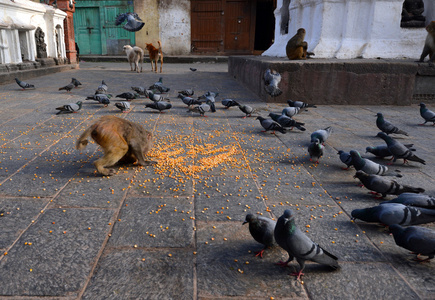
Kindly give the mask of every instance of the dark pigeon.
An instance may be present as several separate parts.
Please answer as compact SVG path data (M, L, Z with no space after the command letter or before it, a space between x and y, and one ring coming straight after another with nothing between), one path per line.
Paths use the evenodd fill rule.
M260 256L262 259L264 251L268 248L276 245L274 237L274 233L276 222L269 218L264 217L251 214L247 214L245 220L243 224L249 223L249 230L252 237L258 242L264 245L264 248L256 253L256 256Z
M139 96L139 94L132 92L127 92L123 93L115 96L118 98L122 98L127 100L128 101L132 101L130 100L137 99Z
M295 127L300 130L302 131L306 131L306 128L302 126L305 125L305 124L301 122L297 122L297 121L285 115L281 114L269 113L269 115L272 119L283 127L286 128L291 128L291 130Z
M352 158L350 154L351 153L346 152L342 150L339 150L337 154L339 155L340 161L344 163L347 167L345 169L344 167L341 169L348 170L352 165Z
M126 19L127 23L122 27L126 30L131 32L135 32L140 30L141 29L142 29L145 24L136 13L129 12L120 14L116 17L115 24L116 26L121 25Z
M189 106L189 107L193 105L200 105L203 103L199 100L197 100L191 97L187 96L184 95L180 93L178 96L183 102L185 104Z
M74 84L72 82L67 85L60 88L59 87L59 91L62 90L67 90L65 91L69 92L74 88Z
M424 125L428 122L433 122L433 124L431 125L435 126L435 113L427 108L425 104L423 103L421 103L419 104L420 108L420 113L421 117L426 121L423 123L418 125Z
M401 193L397 198L387 201L381 203L381 204L388 203L399 203L404 205L420 207L435 209L435 197L427 195L418 194L412 193Z
M238 106L240 105L237 101L230 99L223 99L221 102L223 106L227 109L234 106Z
M256 112L251 106L247 105L240 105L238 106L240 110L244 113L245 113L245 116L242 118L251 117L252 114Z
M425 160L422 159L418 157L407 147L401 143L389 136L383 132L378 132L377 136L383 139L386 143L390 152L392 153L393 157L393 161L396 161L398 159L404 159L405 164L408 160L418 162L422 164L425 164Z
M332 132L332 128L331 126L327 127L327 128L314 131L311 135L311 142L312 142L316 139L318 139L322 145L323 144L324 144Z
M147 107L145 108L149 108L157 110L161 113L164 113L163 110L168 110L173 107L172 106L171 104L165 101L156 101L158 102L154 102L149 104L144 105Z
M82 85L82 83L75 78L72 78L72 82L76 88L80 85Z
M287 102L290 107L308 108L317 108L317 106L312 104L310 104L300 101L296 101L288 100Z
M130 103L126 101L123 101L115 103L115 106L119 109L120 109L122 113L126 113L129 109L130 111Z
M317 165L318 164L321 157L323 156L324 152L324 146L320 143L319 139L316 139L310 143L308 147L308 152L310 156L310 161L314 161Z
M387 134L400 134L408 136L408 133L402 130L395 126L391 123L389 121L385 120L382 113L377 113L377 117L376 122L377 127L383 132Z
M359 152L355 150L351 150L350 152L352 163L356 170L361 170L368 174L384 175L388 170L388 167L385 166L372 161L368 159L362 158Z
M166 93L170 91L170 88L167 87L163 85L163 78L161 77L160 76L159 80L149 87L149 90L157 90L161 93Z
M266 119L260 116L256 118L259 120L261 125L265 130L262 132L273 131L273 133L276 131L278 131L284 134L286 133L286 129L284 128L279 124L271 119Z

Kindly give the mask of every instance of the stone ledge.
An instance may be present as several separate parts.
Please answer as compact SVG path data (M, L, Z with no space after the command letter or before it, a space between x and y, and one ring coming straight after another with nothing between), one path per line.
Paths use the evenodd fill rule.
M299 100L311 103L324 104L407 105L413 103L413 94L419 94L430 95L435 93L435 89L427 82L435 80L435 68L431 67L426 63L417 63L411 60L363 59L351 59L347 60L331 59L312 59L304 61L290 61L284 58L244 56L230 56L228 63L229 74L250 89L262 99L268 102L277 102L284 103L289 99ZM284 92L280 96L272 98L264 90L263 74L268 67L280 72L282 79L278 87Z
M49 74L77 68L79 64L75 64L55 65L45 66L37 62L29 62L31 63L20 64L16 64L0 65L0 82L3 84L14 82L14 78L17 77L23 80L29 79L31 78Z

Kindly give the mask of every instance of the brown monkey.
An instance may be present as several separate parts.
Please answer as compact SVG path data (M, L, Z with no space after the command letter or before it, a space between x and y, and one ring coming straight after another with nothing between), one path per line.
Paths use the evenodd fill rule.
M286 52L287 56L290 60L305 59L307 58L307 42L304 41L305 36L306 32L304 28L300 28L297 32L288 42L286 46Z
M419 61L417 62L423 62L425 57L429 54L429 65L433 65L435 58L435 21L433 21L427 25L426 29L428 33L426 38L424 47Z
M76 148L80 150L85 148L88 143L87 137L91 136L104 150L104 156L94 162L99 173L106 175L112 175L116 172L112 169L106 168L114 165L119 161L123 163L132 163L136 161L141 165L146 165L156 163L151 161L146 161L144 157L151 148L153 143L153 137L152 133L146 130L140 125L118 117L112 116L103 116L96 122L83 132L76 144Z

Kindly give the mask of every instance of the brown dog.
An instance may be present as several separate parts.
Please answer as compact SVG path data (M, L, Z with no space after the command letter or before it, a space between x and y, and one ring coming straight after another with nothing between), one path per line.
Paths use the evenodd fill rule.
M153 46L152 43L148 44L147 42L146 45L146 49L147 49L149 53L149 57L151 62L152 70L153 72L153 62L155 62L155 72L157 72L157 63L160 57L160 73L162 73L163 57L161 42L159 41L158 40L159 47L158 49Z
M124 45L122 49L126 52L127 58L130 64L131 70L131 71L135 71L138 72L136 73L142 72L142 66L144 53L142 49L142 48L136 46L132 47L129 45ZM141 67L139 71L139 62L141 63ZM133 69L133 63L134 65L134 70Z
M152 161L146 161L144 157L152 147L153 143L153 137L152 133L146 130L140 125L118 117L112 116L104 116L95 123L85 130L76 142L76 148L80 150L84 149L88 143L87 137L91 136L104 150L104 156L94 162L99 173L107 176L116 173L113 169L105 168L112 166L118 162L127 163L132 163L136 161L143 166L156 163Z

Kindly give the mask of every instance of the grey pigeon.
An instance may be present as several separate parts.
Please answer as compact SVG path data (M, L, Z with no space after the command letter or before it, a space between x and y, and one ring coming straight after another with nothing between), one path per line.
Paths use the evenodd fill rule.
M150 90L156 89L157 90L161 93L165 93L169 92L170 88L167 87L163 85L163 78L161 77L160 76L159 80L149 87Z
M394 225L389 226L389 230L393 235L395 242L398 246L402 247L417 254L416 261L428 261L435 257L435 231L429 228L422 227L416 226L403 227L397 224L392 224ZM425 259L420 259L419 256L420 255L429 256Z
M99 87L98 85L96 92L95 90L95 94L106 94L108 90L108 87L104 80L102 80L102 83Z
M286 133L286 130L279 124L271 119L267 119L260 116L256 118L256 119L260 121L261 126L265 129L263 132L272 131L273 131L273 134L276 131L278 131L284 134Z
M424 117L425 122L418 125L424 125L428 122L433 122L433 124L431 125L435 126L435 113L427 108L425 104L424 103L420 103L419 105L420 107L420 114L423 119Z
M220 94L217 92L208 91L206 92L202 95L197 98L200 99L207 99L209 97L213 97L215 98Z
M295 127L300 130L303 131L304 131L307 129L303 127L304 123L298 122L295 120L285 115L272 113L269 113L269 115L272 119L283 127L285 128L289 128L293 129L293 127Z
M247 105L240 105L238 106L240 110L244 113L245 113L245 116L242 118L251 117L252 114L256 112L251 106Z
M308 152L310 156L310 161L313 161L318 164L320 159L323 155L324 150L324 146L320 143L319 139L316 139L310 143L308 147Z
M280 83L281 79L281 75L277 72L273 70L269 69L267 69L264 74L265 89L268 94L273 97L276 97L282 94L282 91L279 89L278 84Z
M396 161L398 159L404 159L404 164L408 160L418 162L424 164L426 164L424 160L418 157L407 147L401 143L386 134L382 132L378 132L377 136L383 139L386 143L389 149L393 156L393 161Z
M191 112L195 112L200 114L201 116L206 117L205 114L206 112L210 111L210 104L211 104L208 100L207 103L204 103L194 107L189 107L189 111Z
M56 108L56 110L60 110L55 114L71 113L75 113L79 111L82 107L82 101L79 101L75 103L70 103Z
M182 93L178 94L178 98L180 98L183 102L185 104L189 106L189 107L193 105L200 105L203 103L199 100L197 100L191 97L183 95L184 94L180 94Z
M300 109L299 107L285 107L282 112L282 114L287 116L290 117L290 118L299 113Z
M351 212L352 219L359 219L366 222L377 223L381 223L388 226L395 224L403 225L405 226L423 224L433 222L435 221L435 210L404 205L396 203L386 203L388 204L383 204L373 207L361 209L356 209Z
M308 108L312 107L313 108L317 108L317 106L312 104L310 104L300 101L296 101L288 100L287 102L290 107Z
M368 159L362 158L359 152L355 150L351 150L350 153L352 161L352 165L354 166L357 171L361 170L368 174L384 175L388 170L388 167L385 166L372 161Z
M74 84L72 82L67 85L60 88L59 87L59 91L62 90L67 90L65 91L69 92L74 88Z
M395 126L391 123L389 121L385 120L382 113L377 113L377 117L376 122L377 127L383 132L387 134L392 134L392 133L396 134L400 134L408 136L408 133L402 130Z
M210 107L210 111L212 112L216 112L215 105L215 96L216 98L219 94L220 93L216 92L207 91L206 93L198 97L198 100L204 100L207 102L208 100Z
M165 101L159 101L151 103L145 105L146 108L149 108L157 110L161 113L164 113L163 110L168 110L173 107L172 106L171 104Z
M131 86L132 91L133 90L140 95L147 97L149 97L149 95L147 89L141 86Z
M413 193L423 193L425 190L422 188L417 188L407 185L403 185L393 180L387 179L384 177L378 175L368 174L360 170L356 172L354 177L358 178L365 187L370 190L382 195L384 198L387 194L398 195L408 192Z
M276 241L278 245L288 252L289 257L286 262L279 262L280 265L285 266L295 257L300 266L300 270L290 275L297 276L298 280L302 274L307 260L326 265L334 269L339 269L338 258L315 243L296 226L294 216L292 210L287 209L282 216L280 216L276 224L274 235Z
M123 101L115 103L115 106L119 109L120 109L122 113L126 113L129 109L130 111L130 103L126 101Z
M127 23L122 27L126 30L131 32L135 32L140 30L141 29L142 29L145 24L136 13L128 12L120 14L116 17L115 24L117 26L121 24L127 19Z
M156 94L150 91L148 91L148 95L149 99L153 101L154 102L165 101L169 102L170 101L169 98L165 98L165 97L159 94Z
M324 144L332 132L332 128L331 126L327 127L327 128L314 131L311 135L311 142L312 142L316 139L318 139L322 145L323 144Z
M79 82L76 78L72 78L72 82L76 88L80 85L82 85L80 81Z
M132 92L124 92L124 93L117 95L116 96L116 97L126 99L128 101L132 101L130 100L137 99L139 96L139 94Z
M373 154L377 157L383 158L387 157L392 156L392 154L388 148L388 146L386 145L380 145L376 146L372 146L366 147L366 153L368 152ZM412 151L414 151L416 150L412 148L414 144L405 144L403 145Z
M194 90L192 89L185 89L183 90L178 92L178 93L189 97L194 95Z
M404 205L411 206L421 207L434 209L435 207L435 197L434 197L427 195L411 193L401 193L397 198L387 201L381 203L381 204L388 203L400 203Z
M85 99L88 100L93 100L105 105L106 108L110 102L110 98L113 96L110 94L94 94L96 95L89 96Z
M30 84L26 82L22 81L17 78L15 78L16 83L23 89L21 90L30 89L28 88L35 89L35 86L32 84Z
M274 233L276 222L269 218L255 215L251 214L247 214L245 220L243 224L249 223L249 230L252 237L258 242L264 245L264 248L256 253L256 256L260 256L262 258L265 250L269 247L273 247L275 244Z
M223 106L227 109L234 106L238 106L240 105L237 101L230 99L223 99L221 102Z
M346 152L342 150L339 150L337 154L339 155L340 161L344 163L347 167L345 169L344 167L341 169L348 170L352 165L352 158L350 154L351 153Z

